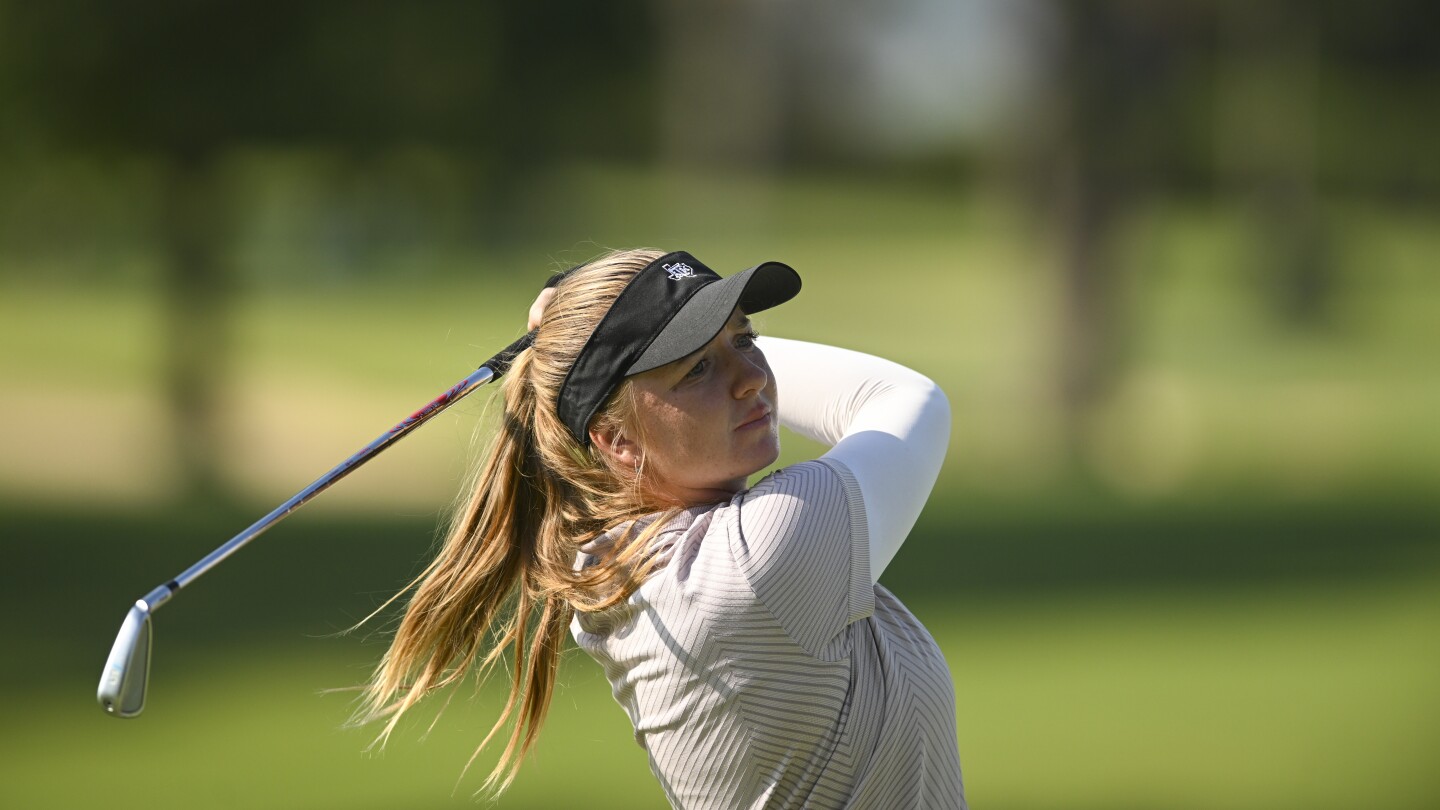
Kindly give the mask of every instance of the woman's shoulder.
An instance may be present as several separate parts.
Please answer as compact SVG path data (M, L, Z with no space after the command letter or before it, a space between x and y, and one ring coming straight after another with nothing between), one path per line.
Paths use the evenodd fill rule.
M766 497L799 498L814 501L845 499L858 492L854 484L855 479L848 467L840 460L829 457L823 457L776 469L759 480L755 485L740 493L732 500L730 506L762 506Z
M645 555L658 563L650 579L652 587L689 584L698 573L707 580L724 570L751 567L759 556L770 558L788 538L810 535L846 538L855 532L856 516L863 514L850 473L839 461L823 458L789 465L775 470L727 500L656 513L616 526L581 547L577 568L592 565L642 537L646 545Z
M731 543L738 555L749 559L804 556L806 551L836 544L843 547L852 539L864 537L864 509L853 477L843 464L829 457L782 467L766 476L749 489L736 496L728 506L725 517L714 521L729 530Z

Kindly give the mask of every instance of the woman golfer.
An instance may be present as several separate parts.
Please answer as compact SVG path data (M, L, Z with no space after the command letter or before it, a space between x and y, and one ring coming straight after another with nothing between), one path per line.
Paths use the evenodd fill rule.
M504 790L544 721L567 628L579 646L601 664L670 803L682 808L964 808L952 680L941 652L919 621L878 582L927 500L945 455L950 419L947 400L931 381L896 364L855 352L757 335L748 316L787 301L801 289L792 268L772 261L723 279L686 252L622 251L567 272L532 307L533 346L517 355L504 383L504 421L467 504L460 510L440 553L415 582L405 615L366 693L365 718L387 718L382 741L405 711L430 692L513 653L510 699L486 742L513 720L505 752L486 786ZM777 460L779 423L832 447L820 459L784 468L750 485L749 477Z

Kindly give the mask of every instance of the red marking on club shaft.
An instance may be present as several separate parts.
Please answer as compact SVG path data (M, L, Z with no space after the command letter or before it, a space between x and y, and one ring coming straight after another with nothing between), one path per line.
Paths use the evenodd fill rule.
M434 400L414 413L390 431L394 433L416 422L436 410L448 404L464 387L465 383L462 381L439 396Z

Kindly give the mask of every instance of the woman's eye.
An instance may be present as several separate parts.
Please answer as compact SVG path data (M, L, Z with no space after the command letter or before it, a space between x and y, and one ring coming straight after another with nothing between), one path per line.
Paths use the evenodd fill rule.
M758 334L753 331L740 334L737 339L737 345L741 348L749 348L754 347Z
M708 360L702 359L695 364L685 376L685 379L692 379L700 376L708 366Z

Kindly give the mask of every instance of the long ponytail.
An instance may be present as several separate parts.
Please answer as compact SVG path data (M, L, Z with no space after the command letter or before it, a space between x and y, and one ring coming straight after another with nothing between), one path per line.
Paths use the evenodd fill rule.
M505 410L469 499L457 511L437 556L395 599L411 594L394 638L363 693L357 723L386 720L375 743L383 747L402 715L427 695L458 683L474 670L483 681L508 651L513 659L508 698L499 718L475 751L475 756L509 725L507 746L480 790L497 794L508 788L524 756L533 747L547 713L567 628L575 610L599 610L628 598L658 562L643 550L664 520L651 521L643 532L625 532L614 553L595 566L576 572L575 562L580 545L602 532L665 508L645 500L636 470L618 470L604 455L576 444L556 415L556 399L565 375L584 342L629 279L661 251L625 251L590 262L559 285L531 348L519 353L501 384ZM627 429L635 406L627 384L622 384L594 423Z

